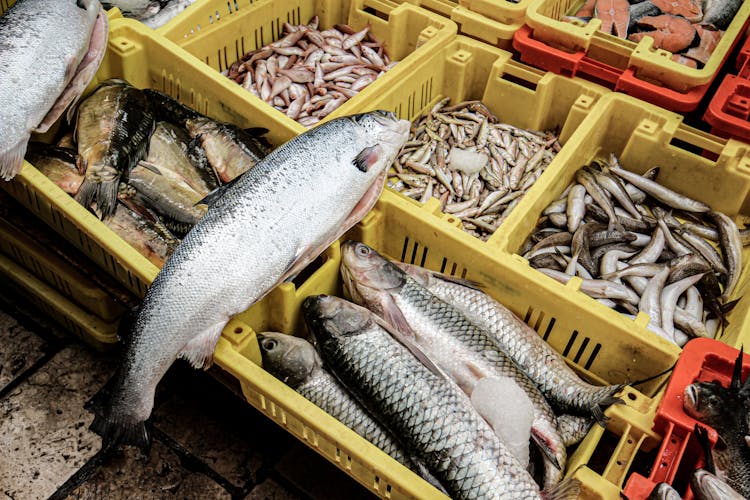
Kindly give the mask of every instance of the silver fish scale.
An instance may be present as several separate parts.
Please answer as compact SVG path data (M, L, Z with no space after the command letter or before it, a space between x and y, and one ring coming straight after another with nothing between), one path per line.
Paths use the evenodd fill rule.
M500 349L516 362L524 372L559 411L565 413L590 414L593 407L610 397L621 388L619 385L602 387L589 384L580 379L567 365L562 357L551 348L537 333L508 310L481 291L439 279L430 279L428 289L441 299L455 306L473 323L487 333Z
M408 276L398 293L397 304L416 333L416 341L438 366L449 374L469 395L476 381L483 376L508 377L515 381L528 396L534 409L532 431L537 437L541 437L554 452L559 464L564 468L566 456L565 447L557 430L556 416L540 391L512 359L499 349L487 334L472 323L454 307L440 299ZM561 472L545 460L545 485L550 486L560 481ZM477 375L474 370L482 371L482 375Z
M454 499L523 499L540 498L539 490L531 477L502 444L488 425L471 407L467 398L456 386L432 373L378 326L352 337L335 337L319 342L321 353L340 379L368 405L369 409L395 433L403 438L406 446L414 450Z
M92 31L100 8L97 2L87 1L91 6L88 10L78 7L75 0L19 0L11 9L0 17L0 159L13 147L21 141L27 139L30 132L41 122L63 91L77 66L87 52Z
M389 431L371 417L361 406L332 375L323 370L319 369L301 385L296 388L297 392L308 400L315 404L361 436L401 463L413 469L413 464L402 447Z
M384 139L369 127L361 126L348 117L329 122L291 140L278 148L232 185L211 205L206 214L188 234L156 277L143 300L129 337L108 416L109 420L132 425L144 420L150 415L156 385L169 367L187 346L194 346L191 362L201 365L202 355L211 352L221 331L231 316L245 310L268 292L300 257L321 250L335 238L347 217L382 170L374 167L364 174L351 163L361 151ZM395 155L398 147L381 142L387 164Z

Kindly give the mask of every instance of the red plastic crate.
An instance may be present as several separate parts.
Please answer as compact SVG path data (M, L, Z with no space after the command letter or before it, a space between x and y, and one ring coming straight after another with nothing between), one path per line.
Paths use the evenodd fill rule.
M750 143L750 36L747 36L735 60L735 65L738 75L726 75L709 104L703 117L704 121L711 125L713 134L728 138L734 138Z
M655 486L661 482L668 482L679 492L684 500L693 500L693 495L689 485L692 471L704 465L703 451L693 433L695 425L699 424L707 429L711 447L715 445L717 438L716 432L685 413L683 409L683 391L686 386L697 381L717 381L725 387L729 385L735 361L740 351L717 340L700 338L690 341L685 347L676 365L669 383L655 415L653 430L664 437L649 478L636 473L630 476L623 491L624 495L631 500L647 498ZM743 379L750 374L750 355L743 355Z
M569 52L553 47L533 38L533 34L530 26L523 26L514 35L513 48L520 53L521 61L545 70L564 75L580 77L608 87L675 112L686 113L696 109L708 90L712 82L692 88L684 93L638 78L632 68L621 69L588 57L584 51Z

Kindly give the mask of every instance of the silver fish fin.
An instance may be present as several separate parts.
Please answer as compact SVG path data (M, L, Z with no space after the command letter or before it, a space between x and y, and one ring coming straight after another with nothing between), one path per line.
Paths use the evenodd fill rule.
M572 477L568 477L553 487L547 490L547 489L541 492L541 497L545 500L570 500L577 499L580 494L581 485L579 480Z
M15 145L0 155L0 176L5 180L9 180L16 176L21 171L28 142L30 138L30 134L27 134Z
M193 368L198 369L207 369L213 364L213 353L217 343L225 324L214 325L191 339L183 348L178 357L184 359L190 363Z
M539 450L543 455L545 459L551 463L557 470L562 470L561 466L555 455L555 452L547 444L545 440L544 436L536 434L533 426L532 425L531 434L531 439L536 445Z
M374 145L376 146L371 146L364 149L358 154L352 162L356 168L362 172L367 172L372 165L377 161L377 153L381 150L379 145ZM371 158L374 154L376 159Z
M144 168L158 175L162 175L161 171L159 170L158 166L151 162L149 162L145 160L140 160L136 166L137 167L138 167Z
M479 291L482 291L482 287L478 282L434 271L412 264L400 262L396 260L390 261L395 265L414 278L419 277L423 272L427 275L443 281L459 285ZM426 285L419 280L417 281L424 286Z
M410 458L416 469L416 471L424 480L447 496L449 496L449 494L442 485L439 481L428 469L422 461L418 456L412 456Z
M395 339L409 350L412 354L417 359L434 374L446 380L451 380L449 376L441 369L437 365L413 340L415 334L404 318L399 309L394 307L383 309L389 311L395 309L398 313L385 313L385 318L382 318L370 311L375 323L385 330Z

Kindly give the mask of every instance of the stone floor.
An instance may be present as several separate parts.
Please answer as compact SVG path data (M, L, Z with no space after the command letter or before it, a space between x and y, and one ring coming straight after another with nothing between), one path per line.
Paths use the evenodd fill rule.
M176 363L161 383L157 393L154 414L154 442L150 455L146 458L137 449L127 448L106 454L99 453L101 440L87 428L94 416L84 407L114 372L117 354L101 354L62 332L37 312L12 301L5 284L0 283L0 499L66 498L71 499L129 498L240 499L347 499L372 498L367 490L289 435L208 374L192 370L182 362Z

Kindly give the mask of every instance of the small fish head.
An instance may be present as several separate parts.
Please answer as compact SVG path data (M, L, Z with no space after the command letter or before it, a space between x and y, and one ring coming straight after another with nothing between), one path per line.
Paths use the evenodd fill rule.
M688 385L685 389L684 394L683 407L688 415L702 422L715 428L722 428L727 423L733 420L732 414L733 410L737 406L739 402L738 398L732 396L731 392L716 382L699 382Z
M317 342L324 343L329 340L338 338L355 336L364 332L373 321L371 313L365 309L341 298L324 295L310 296L303 302L302 309L303 315L310 331Z
M406 281L406 276L404 272L372 248L360 242L347 241L341 245L342 258L341 271L346 296L350 297L353 301L370 309L377 313L383 312L379 310L380 299L383 294L400 289Z
M257 334L263 365L265 369L294 389L307 380L321 363L313 345L304 339L277 332L265 332Z

